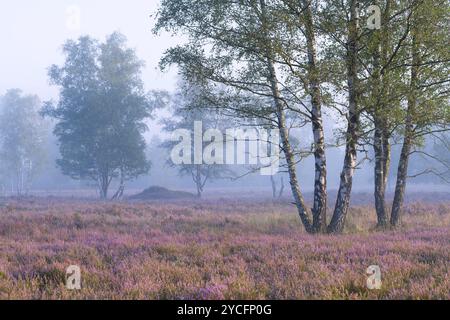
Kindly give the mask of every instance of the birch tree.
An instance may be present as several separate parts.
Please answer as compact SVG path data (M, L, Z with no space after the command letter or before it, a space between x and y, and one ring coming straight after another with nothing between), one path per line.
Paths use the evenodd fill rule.
M331 54L335 54L345 62L345 70L346 74L344 90L347 92L347 128L345 134L345 145L344 162L340 178L340 182L333 216L328 227L328 233L341 233L344 227L349 206L353 183L353 179L357 165L358 142L360 138L361 96L360 63L360 53L361 47L360 40L361 36L360 13L359 1L354 0L348 1L333 1L323 10L321 28L325 34L335 46L331 46ZM335 82L335 87L339 88L341 79L337 75ZM337 51L334 47L340 47Z
M310 1L295 2L279 1L197 1L194 8L189 1L162 1L155 30L166 30L176 32L184 32L190 36L190 41L185 45L170 49L162 60L162 66L177 64L184 75L227 86L236 100L219 99L223 107L270 121L280 130L281 146L287 166L291 189L300 218L307 231L312 233L323 232L327 229L326 220L326 162L324 150L324 138L321 114L322 98L316 52L315 30L312 16L314 11ZM349 203L353 176L356 164L356 148L359 117L358 104L358 46L358 14L356 1L351 1L347 10L352 11L351 18L345 26L348 31L344 53L347 58L347 69L349 89L348 127L346 137L346 154L339 193L332 221L327 232L342 232ZM314 139L313 153L316 159L315 199L312 213L308 208L302 193L297 171L298 155L290 143L290 126L287 122L287 112L295 112L312 124ZM245 94L255 95L266 100L266 108L254 108L238 104L246 99ZM306 42L308 48L305 57L302 50ZM298 39L306 41L301 43Z
M401 216L408 175L408 170L411 154L416 153L415 147L421 138L434 132L445 131L449 129L450 118L449 95L449 66L450 56L448 50L449 37L448 33L449 5L448 1L437 1L423 0L411 9L411 29L408 39L407 51L409 57L402 66L408 74L408 86L409 90L406 96L406 108L404 112L404 123L402 127L403 142L398 166L396 186L390 221L392 227L398 227L401 223Z

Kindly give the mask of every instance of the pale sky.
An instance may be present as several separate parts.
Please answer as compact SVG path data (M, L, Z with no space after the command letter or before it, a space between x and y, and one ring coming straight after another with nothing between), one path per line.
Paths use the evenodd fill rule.
M108 34L118 30L127 37L129 46L136 49L138 57L146 61L146 67L143 73L146 90L155 89L173 90L176 80L176 72L174 68L168 72L163 73L159 71L158 64L159 60L166 49L180 41L166 34L158 37L152 34L152 30L154 22L149 16L155 12L159 4L158 0L14 0L0 0L0 41L1 45L0 54L0 96L9 88L19 88L28 94L36 94L43 100L57 98L57 88L49 85L47 74L47 68L53 64L60 64L64 61L61 49L64 42L70 38L75 39L82 35L90 35L103 41ZM80 20L79 29L71 22L75 21L70 8L78 8L80 13Z

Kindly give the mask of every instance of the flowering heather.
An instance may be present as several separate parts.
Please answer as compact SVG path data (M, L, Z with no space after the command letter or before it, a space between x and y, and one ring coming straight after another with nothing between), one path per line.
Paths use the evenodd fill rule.
M11 200L0 207L0 299L450 299L449 263L450 259L450 203L432 204L411 202L406 209L403 230L379 232L370 229L375 223L375 212L368 206L352 207L345 235L338 236L310 236L303 231L294 209L289 203L253 202L246 200L197 201L164 203L107 203L49 199ZM65 270L70 265L80 265L82 274L82 290L68 291L65 286ZM367 290L365 270L371 265L380 265L383 284L380 290Z

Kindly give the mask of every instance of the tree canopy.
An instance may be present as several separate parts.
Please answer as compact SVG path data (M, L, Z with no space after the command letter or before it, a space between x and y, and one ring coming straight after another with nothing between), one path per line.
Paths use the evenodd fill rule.
M144 154L146 145L143 134L148 129L145 120L152 117L154 97L144 91L141 74L144 63L138 59L134 50L126 47L126 37L116 32L109 36L104 43L86 36L80 38L76 41L69 40L65 44L63 50L66 57L63 67L54 65L49 69L49 76L53 84L60 88L60 98L55 108L51 103L47 103L43 112L57 120L54 132L59 141L61 157L57 162L64 174L76 179L93 179L98 185L101 197L107 198L109 187L113 179L119 178L123 189L123 182L148 172L151 164Z

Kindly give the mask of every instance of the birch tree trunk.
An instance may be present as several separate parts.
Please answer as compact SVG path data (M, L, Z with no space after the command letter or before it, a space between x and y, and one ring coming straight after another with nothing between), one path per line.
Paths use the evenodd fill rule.
M410 120L408 120L407 125L409 128L405 134L404 140L400 157L398 168L396 187L395 192L390 222L392 227L396 228L400 225L401 221L401 211L403 206L406 187L407 174L408 170L409 159L409 155L411 151L412 141L411 135L412 131L412 126Z
M377 215L377 227L383 229L387 227L388 223L388 219L386 211L385 199L386 183L387 180L385 179L387 175L385 171L386 170L385 161L385 153L383 141L383 135L381 126L379 123L380 119L375 119L374 148L375 159L374 178L374 183L375 189L374 191L375 207Z
M319 73L317 69L317 63L316 42L312 17L311 0L303 0L305 25L305 34L307 43L308 61L308 68L309 94L311 98L311 110L314 144L315 172L314 197L314 202L312 211L313 217L313 229L316 233L320 232L325 234L327 226L326 215L327 217L327 164L325 150L325 139L322 115L322 106Z
M387 227L389 223L388 212L386 204L386 192L390 168L391 150L391 146L389 140L390 138L383 128L386 125L380 124L375 124L374 143L375 165L374 172L374 181L375 189L374 191L375 207L377 215L377 228L383 229ZM382 119L377 119L376 122L382 121Z
M203 190L202 179L201 170L200 165L195 165L195 172L193 175L193 179L195 183L197 191L197 198L201 199Z
M280 130L280 134L282 145L282 149L286 159L290 181L291 189L300 218L305 228L308 233L314 233L311 221L308 215L306 203L300 189L297 174L295 157L289 139L289 132L287 126L285 109L282 101L273 60L272 61L269 57L267 62L272 92L276 109L278 124L278 129Z
M385 155L384 151L383 136L382 115L384 111L384 99L380 97L383 94L380 89L381 76L380 71L380 43L378 39L374 39L377 43L374 54L374 68L371 103L374 105L373 115L375 128L374 133L373 146L375 158L374 173L374 196L375 208L377 216L377 228L384 229L387 225L387 216L385 208L385 191L384 182L385 172L384 159ZM374 35L377 38L379 37L379 33Z
M389 138L386 115L387 99L387 90L389 90L389 85L386 74L381 71L383 66L387 63L387 52L390 41L389 40L388 22L390 15L390 0L387 0L385 9L383 15L382 30L375 30L373 33L374 46L373 57L374 71L372 77L373 81L371 103L373 104L374 134L373 146L375 158L374 175L374 199L377 218L377 228L384 229L388 226L388 219L385 196L389 170L390 149ZM377 6L379 1L374 1Z
M268 43L266 47L267 67L268 78L270 85L276 111L278 130L279 128L283 152L285 156L289 174L291 190L299 216L305 228L308 233L314 233L312 224L303 195L300 189L297 174L295 155L289 140L289 132L286 120L286 112L279 86L273 55L272 44L268 36L266 19L266 7L265 0L260 0L262 25L262 32L266 37Z
M271 175L270 178L272 190L272 195L273 199L276 199L277 195L277 188L276 183L274 179L273 175Z
M383 180L384 188L384 195L385 195L388 185L390 171L391 159L391 150L392 150L390 142L391 135L388 128L387 129L387 125L388 124L384 125L383 136L383 147L384 157L383 161L384 169L383 168L384 176L384 182Z
M342 233L344 226L349 206L357 157L357 145L360 116L358 108L359 90L358 67L358 50L359 24L358 1L351 0L351 19L349 23L348 33L347 54L347 70L349 97L348 98L349 107L348 118L348 125L346 135L346 145L344 163L340 178L340 184L334 211L332 219L328 228L328 233Z
M397 228L401 223L401 213L404 201L408 171L409 160L413 142L414 129L413 120L413 115L415 111L417 102L417 90L419 66L420 62L418 48L417 38L413 29L412 44L412 61L410 81L410 90L408 98L408 104L406 113L405 126L404 139L400 156L398 167L396 186L390 221L392 227Z

